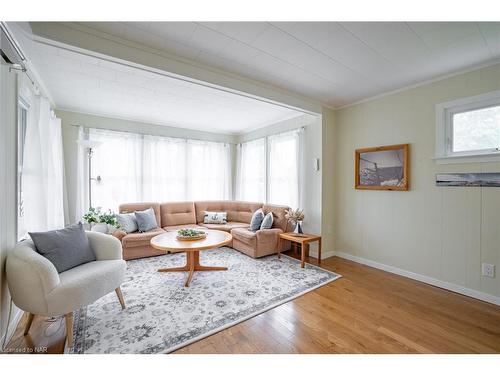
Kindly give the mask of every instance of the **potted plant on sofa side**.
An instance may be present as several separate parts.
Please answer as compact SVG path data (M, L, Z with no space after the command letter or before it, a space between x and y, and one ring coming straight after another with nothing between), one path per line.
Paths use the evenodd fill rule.
M112 231L116 230L119 226L116 216L111 210L103 213L100 207L95 208L91 207L87 213L83 215L83 220L90 224L90 231L95 231L103 233L109 233Z

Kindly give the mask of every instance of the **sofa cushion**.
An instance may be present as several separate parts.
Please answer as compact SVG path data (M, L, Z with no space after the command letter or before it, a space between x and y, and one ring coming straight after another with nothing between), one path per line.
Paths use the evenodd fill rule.
M156 220L158 227L162 227L160 212L160 204L155 202L145 202L141 203L133 203L121 204L119 207L119 213L133 213L136 211L141 211L145 210L149 208L153 208L155 215Z
M273 228L279 228L286 232L292 230L291 226L288 221L285 217L286 212L290 208L286 206L274 205L270 204L266 204L262 207L265 214L272 212L273 214Z
M195 207L194 202L169 202L160 204L161 220L162 227L166 227L173 226L189 224L196 225L196 220Z
M234 222L228 222L225 224L209 224L199 223L199 225L208 229L216 230L220 230L230 232L232 229L237 228L249 228L249 224L248 223Z
M143 211L137 211L134 213L137 221L137 225L138 229L141 233L150 231L158 228L158 223L156 219L154 210L151 207Z
M120 227L120 229L127 233L132 233L138 230L137 221L134 213L126 213L122 214L117 214L115 215Z
M195 202L194 201L196 213L196 222L203 222L204 216L204 211L222 211L227 212L227 218L228 222L235 222L250 223L252 215L258 208L262 208L262 203L258 203L234 201L199 201Z
M122 238L122 243L123 247L128 247L147 246L150 244L150 240L155 236L166 232L162 228L158 228L151 231L140 233L139 232L128 234Z
M248 228L235 228L231 230L231 233L233 237L233 241L238 240L250 246L255 246L256 244L257 237L256 233L252 231Z
M260 227L265 216L263 211L260 207L258 210L256 210L252 216L250 224L250 230L254 232L261 228Z
M163 228L166 231L176 231L182 229L193 229L202 230L207 228L194 224L185 224L183 225L177 225L167 226Z
M44 232L30 232L29 234L32 239L38 253L48 259L55 267L58 273L61 273L77 266L96 260L95 254L91 248L86 234L83 229L82 222L63 229Z

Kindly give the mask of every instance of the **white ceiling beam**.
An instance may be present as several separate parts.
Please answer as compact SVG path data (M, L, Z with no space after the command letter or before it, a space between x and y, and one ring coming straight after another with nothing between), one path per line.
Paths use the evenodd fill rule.
M271 86L213 68L157 50L80 25L72 23L35 22L30 25L37 41L111 60L120 63L166 74L172 77L219 89L274 104L280 105L307 113L314 114L321 114L322 104Z

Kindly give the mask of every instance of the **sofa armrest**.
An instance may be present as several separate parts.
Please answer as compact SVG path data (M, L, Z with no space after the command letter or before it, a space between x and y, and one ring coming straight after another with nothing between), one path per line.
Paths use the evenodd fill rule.
M127 234L125 231L118 229L112 233L112 236L117 238L120 242Z
M257 241L260 242L264 241L265 242L275 241L277 245L278 241L279 233L283 233L283 230L279 228L272 228L270 229L261 229L256 231Z
M121 243L116 237L102 233L97 232L87 231L87 236L89 240L90 245L98 261L103 260L118 260L123 259L122 252L122 248Z

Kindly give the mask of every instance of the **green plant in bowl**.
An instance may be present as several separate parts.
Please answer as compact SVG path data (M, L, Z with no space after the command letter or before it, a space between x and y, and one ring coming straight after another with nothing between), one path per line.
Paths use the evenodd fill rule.
M197 237L201 236L205 234L205 232L203 231L192 229L181 229L179 230L178 231L178 236L188 238L193 237Z

